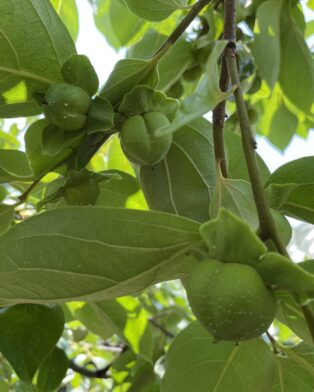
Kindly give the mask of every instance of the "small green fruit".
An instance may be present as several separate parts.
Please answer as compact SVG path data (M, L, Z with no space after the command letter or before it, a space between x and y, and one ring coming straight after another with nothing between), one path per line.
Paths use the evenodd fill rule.
M89 178L88 180L82 183L76 184L67 184L64 190L64 197L68 205L94 205L98 198L100 190L97 182L93 178Z
M135 115L127 118L123 123L120 131L121 145L126 156L131 162L142 165L150 165L155 164L162 160L169 150L172 142L172 134L168 134L160 137L155 136L155 131L160 128L169 125L169 120L162 112L151 112L143 115Z
M262 279L256 270L252 267L244 264L228 263L224 263L214 260L207 260L200 263L193 271L188 281L187 288L187 294L189 302L193 312L203 326L207 328L216 340L241 341L256 338L267 331L275 316L276 310L276 301L273 292L265 286Z
M58 83L50 86L46 92L45 97L46 104L43 107L44 114L49 121L60 128L66 131L76 131L82 128L86 120L86 114L90 106L91 100L87 93L79 87L63 83Z

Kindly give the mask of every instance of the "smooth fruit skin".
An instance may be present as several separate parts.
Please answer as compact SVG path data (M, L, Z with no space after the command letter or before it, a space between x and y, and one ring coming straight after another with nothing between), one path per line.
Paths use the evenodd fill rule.
M79 87L64 83L57 83L50 86L46 92L45 99L46 104L43 105L43 110L46 117L49 121L65 131L76 131L82 128L86 121L86 115L91 103L91 99L85 91Z
M100 190L97 182L92 178L91 178L84 182L79 184L67 185L64 191L64 197L68 205L94 205L98 198Z
M200 322L213 336L216 340L241 341L256 338L267 331L275 316L276 310L276 300L272 291L265 286L263 280L255 269L249 265L232 263L224 263L214 260L207 260L200 263L193 271L188 281L186 289L188 298L192 311Z
M169 125L169 120L163 113L157 112L152 112L142 115L135 115L127 118L122 124L120 132L121 146L126 156L131 162L142 165L150 165L155 164L162 160L169 150L172 142L172 135L170 134L159 137L155 136L155 131L159 128Z

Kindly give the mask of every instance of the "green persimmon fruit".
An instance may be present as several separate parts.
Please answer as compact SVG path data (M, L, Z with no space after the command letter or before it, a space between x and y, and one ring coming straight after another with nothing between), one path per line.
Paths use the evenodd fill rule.
M194 82L198 81L201 76L203 72L203 70L202 66L198 64L198 65L192 67L184 72L183 77L186 82Z
M53 124L66 131L77 131L83 127L86 120L86 115L91 103L91 99L85 91L79 87L64 83L57 83L50 86L46 92L45 97L45 103L43 106L43 110L46 117Z
M62 69L62 73L64 80L68 83L79 87L86 91L89 96L93 96L97 92L99 85L99 80L94 68L91 63L88 57L84 55L79 55L75 54L70 57L63 65Z
M64 190L64 197L68 205L94 205L98 198L100 190L97 182L93 178L89 178L88 180L82 183L78 184L67 184Z
M162 112L151 112L143 115L136 115L128 117L123 123L120 130L121 146L126 156L131 162L142 165L150 165L155 164L162 160L169 150L172 142L172 134L168 134L160 137L155 136L155 131L158 129L170 124L168 119Z
M202 325L209 331L216 340L241 341L256 338L267 331L275 316L276 310L276 300L272 290L266 287L262 279L256 270L247 264L225 263L215 260L207 260L200 263L192 272L190 276L186 287L188 299L193 312Z

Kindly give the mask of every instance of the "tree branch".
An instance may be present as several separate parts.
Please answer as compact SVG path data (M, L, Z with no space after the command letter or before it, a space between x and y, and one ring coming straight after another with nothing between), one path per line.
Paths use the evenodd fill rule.
M226 112L225 113L226 100L222 100L213 110L213 133L215 156L216 164L220 169L222 175L226 178L228 177L227 165L226 162L224 144L224 128ZM223 38L231 42L235 42L236 23L235 2L231 0L225 0L224 29ZM221 91L225 92L228 90L229 78L228 70L226 62L225 56L223 53L222 59L220 79L219 85Z
M110 364L105 367L94 371L78 365L72 360L70 360L69 363L69 368L85 377L92 378L100 378L104 379L109 377L108 372L111 366L111 364Z

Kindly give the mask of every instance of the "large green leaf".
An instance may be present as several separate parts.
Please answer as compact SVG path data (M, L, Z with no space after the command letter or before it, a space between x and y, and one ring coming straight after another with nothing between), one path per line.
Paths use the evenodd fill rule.
M43 360L52 350L61 336L64 326L64 319L63 312L60 306L54 305L47 306L26 304L22 304L7 308L0 309L0 350L11 364L19 377L23 381L30 384L38 368Z
M139 168L139 176L141 185L146 199L150 208L182 215L200 221L205 221L209 219L209 215L208 210L211 192L215 185L216 175L212 134L212 128L210 123L204 119L201 118L196 120L174 133L172 146L169 152L163 161L151 167L147 166L143 166Z
M280 19L281 5L280 1L270 0L262 3L258 8L256 14L256 21L254 29L253 54L260 72L262 78L266 80L271 89L273 88L279 76L280 64Z
M0 117L14 117L35 115L40 113L41 109L34 100L32 96L34 92L44 92L51 83L62 81L61 68L63 62L75 52L74 44L68 32L56 13L49 0L2 0L0 6L0 13L2 17L0 21L0 29L1 33L0 48L2 55L0 61Z
M161 384L161 392L171 392L175 391L186 392L255 392L269 392L271 388L274 368L274 356L264 341L260 339L251 340L238 345L228 342L213 343L213 338L209 334L198 322L194 322L179 334L172 343L166 356L166 372Z
M110 299L139 291L156 282L185 276L195 264L195 257L190 252L202 242L198 232L199 224L178 216L162 213L113 208L89 207L71 207L57 209L33 217L17 225L0 237L0 300L5 303L28 302L63 302L73 300L95 300Z
M52 3L56 11L63 21L71 35L74 41L77 39L79 31L79 18L78 11L75 0L51 0Z

